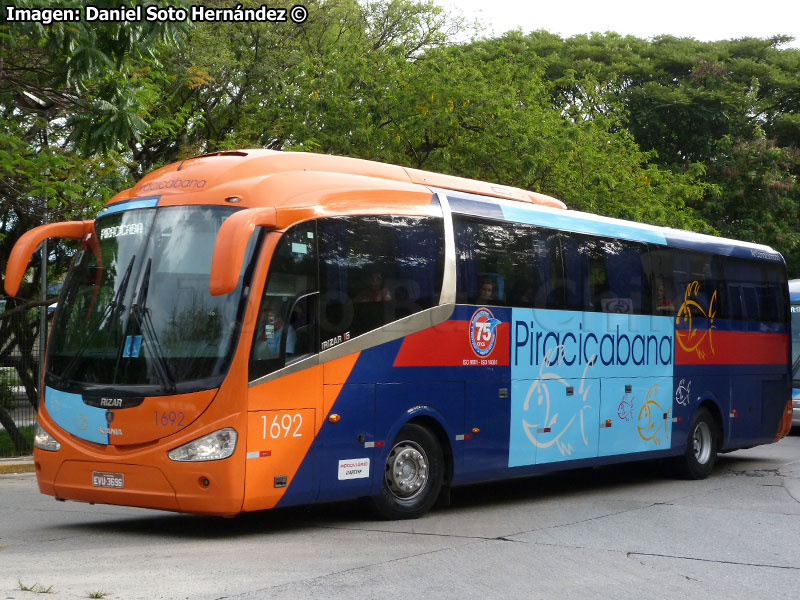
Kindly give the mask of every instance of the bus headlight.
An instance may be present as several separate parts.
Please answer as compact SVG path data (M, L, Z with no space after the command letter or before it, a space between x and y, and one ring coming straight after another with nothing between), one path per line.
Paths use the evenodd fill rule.
M35 425L34 438L34 446L39 449L49 451L58 451L62 445L42 427L38 423Z
M168 452L168 457L174 461L208 461L225 459L232 455L235 449L238 435L234 428L224 428L176 448Z

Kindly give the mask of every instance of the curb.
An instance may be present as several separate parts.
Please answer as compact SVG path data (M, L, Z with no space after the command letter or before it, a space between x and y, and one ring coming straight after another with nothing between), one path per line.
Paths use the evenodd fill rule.
M0 475L5 474L15 474L33 472L35 471L35 466L32 457L18 457L20 458L12 459L0 460Z

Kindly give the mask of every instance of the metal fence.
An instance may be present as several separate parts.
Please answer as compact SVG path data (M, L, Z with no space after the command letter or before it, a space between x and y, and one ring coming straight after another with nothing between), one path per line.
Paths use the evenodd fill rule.
M39 397L40 370L39 372L40 352L39 342L42 338L39 334L40 308L3 315L6 303L0 297L0 329L2 337L0 341L0 457L26 455L32 452L31 442Z

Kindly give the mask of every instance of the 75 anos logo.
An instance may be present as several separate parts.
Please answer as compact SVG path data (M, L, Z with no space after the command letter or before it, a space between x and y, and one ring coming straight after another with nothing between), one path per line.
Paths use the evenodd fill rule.
M476 355L480 357L487 357L493 350L497 340L497 334L496 327L502 322L496 319L490 310L486 308L479 308L473 315L470 321L469 333L471 346Z

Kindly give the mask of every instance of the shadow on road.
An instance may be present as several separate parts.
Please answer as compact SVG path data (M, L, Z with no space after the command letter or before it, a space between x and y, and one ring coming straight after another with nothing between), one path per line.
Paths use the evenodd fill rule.
M223 539L242 538L253 535L295 533L302 530L323 527L348 527L358 523L380 523L373 520L363 501L349 501L287 508L241 514L233 518L209 517L159 512L154 511L151 515L120 516L99 515L95 521L60 526L64 529L103 533L114 532L147 536L164 536L191 539ZM435 509L433 516L439 511L466 511L477 507L496 508L512 508L516 504L538 501L568 501L595 490L609 491L631 485L640 486L656 485L670 477L668 466L662 461L651 461L594 468L579 469L517 479L458 487L451 491L451 507ZM711 477L721 477L739 460L735 457L720 455L718 465ZM752 457L745 460L754 462Z

